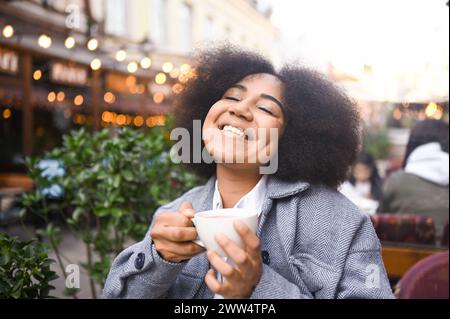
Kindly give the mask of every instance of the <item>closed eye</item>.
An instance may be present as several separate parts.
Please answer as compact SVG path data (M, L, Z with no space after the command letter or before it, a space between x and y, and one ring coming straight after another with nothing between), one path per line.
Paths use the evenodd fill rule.
M275 115L274 114L271 110L272 109L262 106L258 106L258 110L259 109L271 115Z
M240 100L238 98L231 96L225 96L224 99L235 101L239 102Z

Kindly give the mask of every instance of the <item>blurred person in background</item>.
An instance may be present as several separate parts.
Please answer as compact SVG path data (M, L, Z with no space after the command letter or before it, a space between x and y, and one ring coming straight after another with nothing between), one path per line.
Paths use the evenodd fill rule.
M340 191L366 213L373 214L377 211L378 203L382 196L382 180L379 174L375 159L371 155L364 151L359 154L357 161L351 171L350 179L341 186Z
M441 236L445 225L448 221L449 215L449 127L447 123L436 120L425 120L416 124L411 133L407 147L402 170L394 173L386 180L383 189L383 195L377 212L388 213L394 213L417 214L432 217L435 223L437 241Z

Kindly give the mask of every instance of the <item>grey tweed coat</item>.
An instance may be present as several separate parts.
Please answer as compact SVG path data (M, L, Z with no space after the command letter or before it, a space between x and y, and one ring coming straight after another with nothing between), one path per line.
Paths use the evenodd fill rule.
M369 217L363 214L348 200L335 190L322 186L315 186L301 182L294 183L283 181L271 176L268 180L268 188L259 225L258 234L261 241L261 251L263 262L263 274L251 297L252 299L369 298L394 298L392 293L381 255L381 247ZM148 234L143 240L126 249L117 256L112 266L103 291L103 298L164 298L187 299L195 298L206 299L213 298L213 294L205 284L204 278L210 266L205 252L189 260L178 264L165 261L160 257L152 243L152 238ZM196 212L212 209L215 177L212 177L206 185L194 188L176 200L158 209L155 214L165 211L176 211L182 202L191 201Z

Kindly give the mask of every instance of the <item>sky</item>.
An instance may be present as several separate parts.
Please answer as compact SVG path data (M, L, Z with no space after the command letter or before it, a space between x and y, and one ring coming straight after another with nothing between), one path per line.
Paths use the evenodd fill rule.
M274 10L272 21L280 30L280 40L278 62L297 60L312 67L324 71L330 61L338 69L359 76L363 71L365 65L371 65L378 81L393 81L392 86L404 85L409 87L403 90L407 96L418 85L423 92L411 93L419 96L408 98L415 99L425 99L429 96L448 96L449 52L449 9L445 4L445 0L282 0L271 0ZM402 89L397 87L397 91Z

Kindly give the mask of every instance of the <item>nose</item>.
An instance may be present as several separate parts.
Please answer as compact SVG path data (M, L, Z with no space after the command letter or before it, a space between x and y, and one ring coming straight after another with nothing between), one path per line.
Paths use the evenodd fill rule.
M252 121L253 119L253 115L250 109L249 101L242 100L244 101L237 102L230 105L229 108L228 112L231 114L248 121Z

